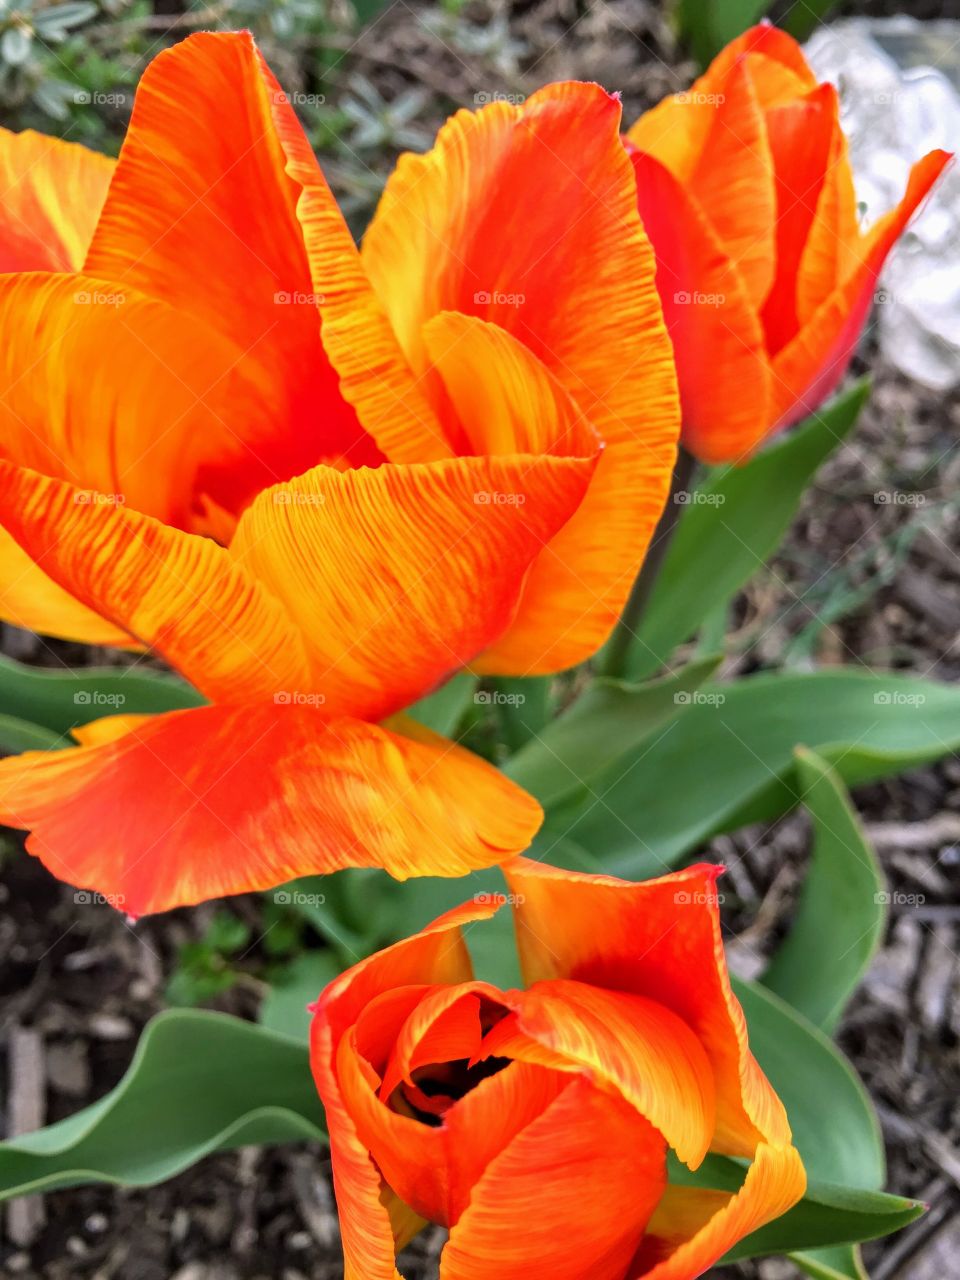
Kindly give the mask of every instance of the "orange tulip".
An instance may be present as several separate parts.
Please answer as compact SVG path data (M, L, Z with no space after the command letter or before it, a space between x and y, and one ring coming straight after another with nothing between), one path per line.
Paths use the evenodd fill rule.
M405 158L389 184L361 259L290 106L247 35L197 35L159 56L144 75L117 168L78 149L30 135L0 137L12 188L0 218L8 265L25 269L0 277L0 309L6 340L0 359L0 617L50 634L153 649L197 686L213 706L156 717L113 716L77 731L81 749L17 757L0 763L0 820L33 831L28 847L60 878L103 892L135 915L348 865L380 865L394 874L456 875L524 849L540 821L539 807L489 766L443 740L387 719L462 668L505 673L558 670L593 653L614 624L665 499L680 427L675 376L615 101L593 85L551 85L519 108L502 104L451 119L429 156Z
M861 231L836 92L830 84L818 84L794 39L766 23L752 29L729 45L688 92L672 96L642 116L626 136L636 172L640 212L657 254L659 288L676 353L683 412L683 444L705 463L743 461L767 435L814 411L841 381L872 303L878 274L891 249L951 157L933 150L915 166L900 205Z
M463 927L493 916L499 904L478 900L443 916L424 931L355 965L326 988L315 1007L311 1047L313 1071L327 1114L347 1280L398 1280L394 1254L429 1220L451 1229L440 1263L440 1280L494 1280L521 1275L542 1280L692 1280L747 1234L785 1212L804 1195L806 1179L782 1105L749 1051L743 1013L730 988L722 949L715 885L718 868L702 865L643 884L575 874L519 858L504 868L512 895L525 990L503 990L474 979ZM668 1182L667 1150L695 1170L710 1151L749 1161L737 1193Z

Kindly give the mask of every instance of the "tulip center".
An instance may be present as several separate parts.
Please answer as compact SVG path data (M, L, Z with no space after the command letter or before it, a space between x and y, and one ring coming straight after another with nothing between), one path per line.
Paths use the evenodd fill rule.
M491 1057L471 1065L468 1059L428 1065L417 1069L412 1075L412 1084L403 1081L394 1093L391 1102L392 1109L433 1127L440 1126L446 1111L484 1080L498 1073L510 1064L510 1059Z

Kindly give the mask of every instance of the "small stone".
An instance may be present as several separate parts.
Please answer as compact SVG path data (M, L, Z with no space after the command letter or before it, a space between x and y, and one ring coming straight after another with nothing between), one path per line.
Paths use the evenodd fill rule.
M110 1041L118 1041L130 1039L134 1033L133 1025L127 1018L117 1015L101 1013L91 1017L89 1023L91 1033L98 1039Z

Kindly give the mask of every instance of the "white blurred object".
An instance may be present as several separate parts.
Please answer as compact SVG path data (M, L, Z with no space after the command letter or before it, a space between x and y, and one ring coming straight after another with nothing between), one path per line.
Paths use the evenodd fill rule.
M960 143L960 21L921 22L903 15L892 19L854 19L819 28L805 48L818 79L834 82L840 92L843 127L849 138L856 187L868 224L895 205L904 193L911 164L933 148L957 150ZM911 377L935 390L949 390L960 383L960 163L954 161L884 267L877 297L880 347L886 359Z

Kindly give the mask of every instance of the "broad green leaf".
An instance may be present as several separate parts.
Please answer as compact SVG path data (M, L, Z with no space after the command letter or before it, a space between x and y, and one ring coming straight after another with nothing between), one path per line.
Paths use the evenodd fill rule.
M763 977L763 983L826 1032L833 1033L848 1000L869 965L882 936L887 898L882 873L837 775L811 751L799 750L796 754L796 772L803 803L811 815L814 827L813 856L790 930Z
M775 995L758 985L734 980L734 989L744 1008L753 1052L787 1108L794 1136L812 1184L806 1199L789 1214L748 1238L729 1257L745 1257L754 1252L788 1252L806 1273L824 1280L862 1280L857 1243L896 1231L923 1212L918 1203L879 1194L885 1178L885 1159L879 1125L870 1098L850 1064L824 1033ZM847 1197L837 1196L837 1188L843 1188ZM824 1184L830 1193L823 1198Z
M0 1198L93 1182L145 1187L171 1177L212 1152L252 1144L324 1140L323 1113L311 1076L307 1046L290 1038L224 1014L177 1009L159 1014L146 1026L129 1069L118 1085L99 1101L63 1121L0 1144Z
M67 734L71 728L106 716L118 714L153 714L201 705L206 701L195 689L174 677L150 673L131 667L85 668L81 671L50 670L28 666L0 656L0 713L48 728L55 734Z
M550 696L552 677L502 677L491 682L491 689L477 694L476 698L492 703L497 713L503 741L510 752L514 753L541 734L550 719Z
M453 734L465 710L472 702L477 683L476 677L462 673L453 677L439 688L408 708L406 714L436 732L448 737Z
M265 1028L305 1042L309 1036L311 1018L308 1007L341 971L342 966L330 950L313 950L302 953L274 980L261 1005L258 1022Z
M836 5L836 0L803 0L803 4L793 4L786 10L781 25L797 39L803 41L808 39L818 24L825 19Z
M711 687L682 715L667 725L655 740L625 754L591 783L591 796L559 805L550 814L544 837L561 834L601 861L608 872L634 878L661 873L710 836L758 820L771 820L797 804L793 751L800 743L817 752L848 786L889 776L940 757L960 747L960 687L912 678L847 670L836 670L805 674L765 674Z
M15 754L30 750L47 750L73 745L70 741L42 726L11 716L0 714L0 755Z
M885 1236L906 1226L925 1211L920 1202L887 1194L814 1183L801 1202L787 1213L740 1241L724 1258L725 1262L762 1255L788 1253L795 1256L798 1250L818 1250L830 1247L830 1256L836 1256L835 1249L839 1242L859 1242ZM830 1276L831 1272L821 1270L820 1275Z
M851 1065L826 1035L774 994L755 984L734 979L734 988L746 1014L751 1049L785 1106L797 1146L811 1180L851 1187L875 1190L877 1170L884 1168L882 1139L869 1097Z
M731 598L776 550L791 523L802 496L814 472L852 428L868 392L867 383L860 383L781 440L767 447L744 466L716 469L696 491L696 500L688 505L673 537L628 657L627 675L635 680L648 676L665 664L676 647L690 638L713 611Z
M375 874L363 869L348 869L331 875L303 877L269 892L267 897L277 905L295 910L320 934L346 967L375 950L382 940L381 933L390 926L371 903L379 903L384 895L383 886L376 885ZM368 909L362 918L354 907L362 885L366 885Z
M644 742L693 705L695 692L719 665L720 656L710 656L692 663L674 675L639 686L601 678L594 681L565 714L556 719L506 763L503 771L547 806L574 792L589 791L589 781L634 746Z

